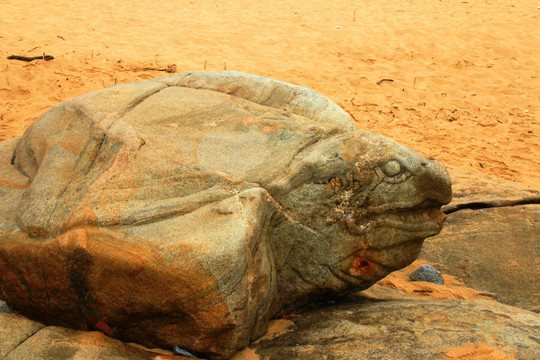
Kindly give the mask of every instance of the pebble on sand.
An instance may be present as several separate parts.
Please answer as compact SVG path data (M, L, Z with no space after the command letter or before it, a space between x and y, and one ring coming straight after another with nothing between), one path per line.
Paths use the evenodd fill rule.
M441 274L430 265L423 265L413 272L409 274L409 278L414 281L423 281L441 285L445 284L444 283Z

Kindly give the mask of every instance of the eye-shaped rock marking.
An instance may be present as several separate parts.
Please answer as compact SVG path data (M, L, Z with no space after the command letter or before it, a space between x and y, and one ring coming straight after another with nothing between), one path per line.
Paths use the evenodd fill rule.
M402 172L402 168L398 161L394 160L391 160L382 165L382 169L383 173L389 177L394 177L398 175Z
M377 134L357 130L347 114L331 101L309 89L261 77L234 72L196 72L111 87L69 100L51 109L27 129L23 137L0 143L0 278L0 294L15 310L43 322L85 329L102 322L115 329L123 340L170 348L176 346L214 358L227 357L265 332L269 318L284 314L314 299L364 289L394 270L406 266L415 259L425 238L439 233L444 217L439 208L451 200L450 180L444 166Z

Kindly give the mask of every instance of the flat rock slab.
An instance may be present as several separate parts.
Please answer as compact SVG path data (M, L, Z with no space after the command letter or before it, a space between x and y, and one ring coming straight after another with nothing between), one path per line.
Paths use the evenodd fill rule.
M540 205L523 205L519 206L490 208L474 210L464 209L449 215L445 227L440 235L431 239L425 243L420 257L435 263L437 268L443 272L458 277L469 287L491 293L496 300L511 305L538 312L540 308L539 300L540 296L538 261L540 257L540 248L538 243L540 236Z
M503 359L537 359L540 352L540 316L532 312L486 300L423 300L398 300L378 302L346 302L309 311L293 318L294 325L287 328L284 333L268 335L253 344L244 352L258 355L260 359L334 360L363 359L452 359L455 354L480 353L490 358Z
M540 203L540 191L526 187L518 183L506 180L492 176L449 166L448 169L452 182L452 201L443 207L444 213L450 213L462 208L473 208L496 207L508 206L520 204Z
M41 329L45 326L44 325L16 315L14 314L8 314L0 312L0 359L5 359L9 353L15 349L26 340L31 337ZM4 303L1 300L0 303Z
M454 195L452 202L442 209L448 214L444 228L440 234L427 240L419 257L434 263L440 271L458 277L469 287L490 293L496 300L511 305L538 312L540 308L540 289L538 285L540 277L538 262L540 258L540 192L508 181L485 175L451 168L450 173L452 178Z

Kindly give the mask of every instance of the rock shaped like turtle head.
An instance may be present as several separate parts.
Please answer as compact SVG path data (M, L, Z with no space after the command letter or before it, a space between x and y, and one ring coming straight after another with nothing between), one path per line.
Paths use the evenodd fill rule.
M278 272L279 295L283 302L285 311L290 310L299 303L323 293L341 293L355 289L365 289L391 272L406 266L416 259L425 238L438 234L443 225L444 215L439 208L451 200L451 184L446 170L440 162L426 158L376 133L354 131L332 137L305 150L296 156L290 173L273 184L279 190L272 194L281 205L281 213L275 217L278 224L270 230ZM309 292L309 296L300 296L300 289Z
M23 137L0 143L0 297L21 313L46 323L88 329L104 323L116 328L121 339L153 347L180 347L214 358L226 358L265 332L269 319L314 299L366 288L387 274L414 261L425 238L439 233L444 218L439 208L451 199L450 179L443 166L375 133L359 131L346 113L328 99L310 89L238 72L194 72L108 88L73 99L51 109L27 129Z

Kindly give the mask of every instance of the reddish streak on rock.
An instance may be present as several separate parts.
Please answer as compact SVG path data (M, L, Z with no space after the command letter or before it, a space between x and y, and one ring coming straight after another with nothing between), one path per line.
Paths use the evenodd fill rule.
M371 272L372 268L372 264L366 259L362 257L357 257L353 262L352 266L349 271L351 275L356 276L363 276L367 275Z
M18 183L12 182L8 180L0 179L0 186L6 188L16 188L20 189L27 188L30 186L30 183Z
M114 337L116 331L103 321L100 321L95 324L95 328L99 330L105 334L110 337Z

